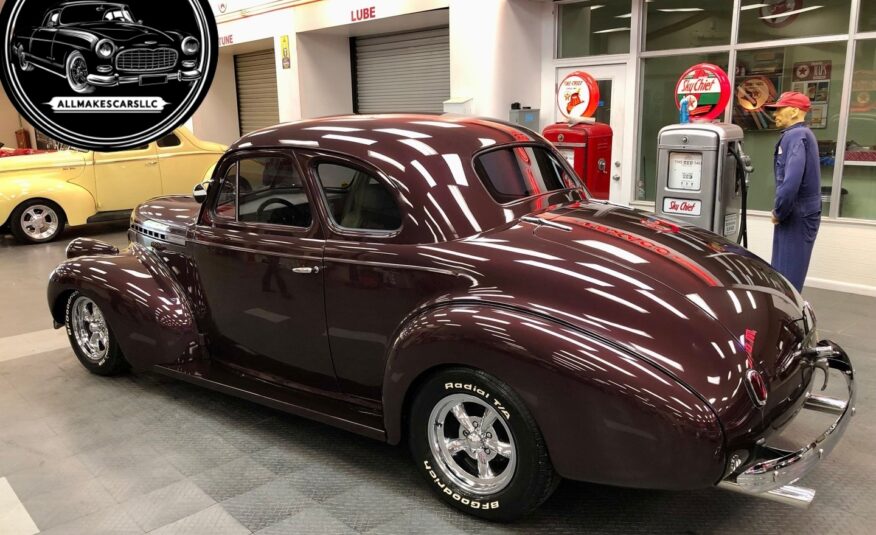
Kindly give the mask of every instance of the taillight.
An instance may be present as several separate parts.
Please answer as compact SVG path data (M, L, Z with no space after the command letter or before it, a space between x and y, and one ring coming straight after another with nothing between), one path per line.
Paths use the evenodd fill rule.
M767 386L763 376L757 370L749 369L746 373L746 380L749 393L757 406L764 406L766 403L768 395Z

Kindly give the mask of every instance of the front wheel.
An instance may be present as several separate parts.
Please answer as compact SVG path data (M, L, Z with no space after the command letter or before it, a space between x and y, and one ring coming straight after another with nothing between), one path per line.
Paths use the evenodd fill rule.
M78 94L89 94L94 92L95 87L87 82L88 70L87 63L84 57L80 52L76 51L69 55L66 62L66 76L70 87Z
M491 520L508 521L531 512L547 499L559 483L559 479L550 462L545 442L535 421L522 401L508 386L482 371L458 368L441 372L428 380L419 391L411 407L409 425L409 441L413 457L419 469L445 502L470 514Z
M21 243L32 244L49 242L57 238L63 230L66 223L64 213L60 207L51 201L35 199L24 202L13 210L9 222L11 234Z
M127 370L129 367L102 311L95 301L77 291L72 293L67 302L65 313L65 328L72 347L77 357L86 369L93 373L106 376L115 375Z

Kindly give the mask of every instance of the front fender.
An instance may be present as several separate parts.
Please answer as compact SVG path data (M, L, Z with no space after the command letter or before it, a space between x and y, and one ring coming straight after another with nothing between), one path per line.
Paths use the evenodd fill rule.
M62 208L70 225L78 225L85 224L88 218L96 212L96 205L94 197L87 189L59 178L29 177L24 172L12 177L3 177L0 181L0 224L7 222L12 211L20 204L30 199L46 199L54 202Z
M486 304L442 307L426 311L406 325L393 346L385 374L383 397L388 441L398 443L403 432L406 404L410 401L419 379L439 367L459 365L481 369L511 386L522 398L541 428L554 466L563 477L597 483L644 488L681 489L701 488L713 485L723 476L725 461L722 429L713 411L698 396L650 364L613 346L610 342L533 314Z
M157 364L173 364L187 361L197 354L199 342L197 326L185 293L155 253L136 243L115 255L93 254L112 246L89 240L79 243L81 239L72 241L70 246L80 254L91 252L92 256L80 256L63 262L51 274L48 289L48 303L56 324L63 324L66 300L72 291L79 291L89 296L101 307L126 359L136 369L144 369Z

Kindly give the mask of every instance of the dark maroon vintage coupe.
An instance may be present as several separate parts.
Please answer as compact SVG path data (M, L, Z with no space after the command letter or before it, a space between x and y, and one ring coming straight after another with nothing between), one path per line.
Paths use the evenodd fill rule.
M590 198L561 155L540 136L521 127L485 119L411 115L336 117L282 125L249 134L233 145L219 162L208 187L196 186L195 197L163 197L145 203L132 214L129 247L123 251L90 239L75 239L67 249L68 259L52 273L47 296L56 327L66 326L74 351L85 367L101 376L131 369L152 370L396 444L406 438L418 468L446 502L477 516L503 521L524 514L546 500L561 478L653 489L694 489L717 486L805 505L815 492L792 485L834 448L854 412L854 377L850 358L834 343L818 340L813 312L791 285L760 258L712 233ZM835 415L825 431L793 452L775 447L776 434L805 408ZM830 376L843 376L845 400L812 393Z

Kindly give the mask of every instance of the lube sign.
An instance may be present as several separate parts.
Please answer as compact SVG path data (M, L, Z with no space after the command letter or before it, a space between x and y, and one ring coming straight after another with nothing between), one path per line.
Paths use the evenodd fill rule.
M722 115L730 98L730 85L729 78L724 70L712 64L703 63L694 66L685 71L678 81L675 92L675 100L676 106L679 110L682 104L688 106L690 117L705 120L714 120Z
M367 20L376 19L376 7L372 6L367 8L351 10L350 15L351 22L357 22Z

